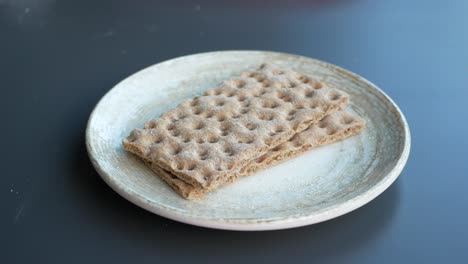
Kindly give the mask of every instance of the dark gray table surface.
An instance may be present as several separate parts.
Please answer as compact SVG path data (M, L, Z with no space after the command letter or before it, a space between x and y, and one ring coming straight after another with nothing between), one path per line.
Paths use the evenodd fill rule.
M1 208L0 263L107 263L210 262L222 259L229 264L247 261L322 263L466 263L468 255L468 115L466 111L468 92L468 1L413 1L377 0L264 2L260 1L182 1L178 2L136 1L102 1L0 0L0 35L1 139L2 143L0 201ZM207 229L178 223L152 214L128 202L115 193L102 181L89 162L84 143L84 135L87 119L98 100L120 80L149 65L186 54L225 49L273 50L304 55L337 64L361 75L378 85L395 100L407 117L412 133L412 151L406 167L398 180L378 198L358 210L333 220L311 226L287 230L263 232L232 232Z

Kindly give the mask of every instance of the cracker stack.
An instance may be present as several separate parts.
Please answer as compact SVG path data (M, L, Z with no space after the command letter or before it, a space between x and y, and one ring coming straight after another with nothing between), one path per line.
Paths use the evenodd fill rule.
M364 120L341 109L348 103L348 95L317 80L290 70L279 69L273 65L264 64L256 70L245 71L238 77L227 79L218 87L206 91L203 96L185 100L175 108L146 123L143 129L135 129L123 142L124 148L140 157L154 171L176 191L186 199L196 198L242 176L247 175L286 159L295 156L316 146L339 140L359 133L364 127Z

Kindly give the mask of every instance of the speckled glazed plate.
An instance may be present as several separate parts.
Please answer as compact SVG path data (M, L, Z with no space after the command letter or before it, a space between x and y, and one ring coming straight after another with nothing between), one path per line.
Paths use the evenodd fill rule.
M321 222L344 214L362 206L376 197L394 182L404 167L410 151L410 132L404 116L392 100L373 84L361 77L331 64L304 57L281 53L257 51L224 51L191 55L170 60L149 67L129 77L118 84L101 99L90 117L86 133L86 143L90 159L105 182L122 196L135 204L164 217L191 224L220 229L243 230L265 230L289 228ZM358 136L314 149L293 159L267 169L257 174L242 178L209 194L198 200L184 200L149 169L139 159L123 150L121 141L134 127L142 127L145 121L152 118L177 105L182 99L201 94L204 90L214 87L224 79L237 74L247 68L257 66L265 61L291 68L300 72L316 76L330 85L343 90L350 94L351 101L348 110L357 113L367 121L367 128Z

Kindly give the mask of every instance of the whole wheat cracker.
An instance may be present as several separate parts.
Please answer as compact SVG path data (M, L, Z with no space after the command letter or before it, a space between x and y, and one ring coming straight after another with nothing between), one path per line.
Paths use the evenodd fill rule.
M246 71L238 77L230 78L214 89L206 91L203 96L185 100L177 107L146 123L144 129L135 129L123 142L124 148L157 166L182 181L195 187L210 190L215 188L230 178L232 173L243 167L249 162L308 127L312 123L317 122L327 114L347 103L348 98L347 94L314 79L289 70L279 69L271 65L263 65L259 69Z
M241 171L241 175L248 175L270 166L298 155L318 146L328 144L360 133L365 128L365 120L346 111L341 110L333 112L328 115L318 123L312 125L305 130L295 135L287 141L272 149L260 157L246 165Z

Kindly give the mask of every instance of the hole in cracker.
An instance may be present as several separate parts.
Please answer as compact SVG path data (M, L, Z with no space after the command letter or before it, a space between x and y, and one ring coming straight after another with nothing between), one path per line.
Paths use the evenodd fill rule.
M192 171L196 168L196 165L193 163L192 163L187 166L187 170Z
M266 161L267 155L264 155L262 156L258 158L257 157L256 163L262 163L265 159Z
M329 99L333 101L338 100L341 96L341 94L335 91L335 92L330 93L328 97L329 97Z
M232 118L236 119L240 118L240 114L236 114L238 113L234 114L233 113Z
M171 133L172 136L177 137L181 134L180 133L178 130L172 130Z
M330 128L331 129L327 129L327 133L328 135L332 135L336 133L338 131L336 129Z
M166 129L170 131L174 129L175 129L175 125L173 124L169 124Z
M259 115L259 119L269 121L273 120L275 116L273 113L265 112L261 112Z
M279 91L281 92L278 92L276 96L278 97L276 98L283 99L286 97L287 97L287 93L283 91Z
M253 96L257 97L261 97L260 96L265 94L267 92L265 91L267 90L263 89L261 90Z
M183 141L185 143L186 143L190 142L190 138L186 137L188 138L184 138Z
M266 76L262 74L256 74L254 78L257 82L263 82L266 78Z
M352 117L346 116L341 120L342 125L343 124L344 124L348 125L354 122L354 119Z
M250 106L250 102L248 101L244 101L239 104L243 107L249 107Z
M219 107L224 105L225 103L225 101L223 100L218 100L215 105Z
M200 149L198 152L198 155L201 157L209 155L208 154L208 150L206 149Z
M227 156L232 156L234 155L234 151L232 147L225 147L223 151Z
M198 104L198 97L196 97L191 101L190 105L193 106L197 106Z
M200 109L196 108L193 109L193 114L196 115L200 115L202 111Z
M238 143L243 144L251 144L255 141L254 137L245 137L247 138L242 138L238 140Z
M308 90L310 91L306 91L305 94L306 97L310 98L314 96L315 92L314 90Z
M286 92L282 91L284 92L280 92L277 94L277 98L278 98L284 101L285 102L290 102L292 101L292 97Z
M274 128L274 132L279 133L285 132L284 131L284 127L280 126L278 126Z
M278 146L272 149L271 151L276 152L281 150L282 148L281 144L280 146Z
M153 120L150 121L146 123L146 128L148 128L152 129L156 128L157 123Z
M239 95L237 99L238 99L239 102L241 102L245 101L247 97L244 95Z
M220 131L220 135L223 136L227 136L232 132L231 129L230 125L229 125L225 123L224 122L220 128L219 127Z
M294 82L289 82L287 85L288 88L293 88L297 87L297 84Z
M232 97L236 94L232 91L226 94L228 95L225 96L229 97Z
M252 123L247 123L245 126L247 129L251 131L256 129L258 126L256 124Z
M270 109L276 108L280 105L279 104L273 101L265 101L262 103L262 107L267 108L272 108Z
M217 121L221 122L226 120L226 116L224 115L220 115L217 117Z
M309 81L309 80L306 76L302 75L300 75L297 79L303 83L308 83Z
M156 144L160 144L163 140L163 138L161 137L157 137L156 139L155 137L154 143Z
M304 109L305 108L303 104L298 104L296 107L296 109Z
M322 121L320 123L319 121L318 127L321 128L325 128L327 126L326 122Z
M313 88L317 90L323 88L323 84L320 82L316 81L313 86Z
M210 137L208 140L209 143L215 143L219 141L220 140L216 137Z
M201 130L205 125L203 122L199 122L195 124L193 128L196 130Z
M171 148L169 148L169 154L171 155L175 155L179 154L182 150L183 149L179 146L175 146Z
M202 138L198 138L196 142L199 144L201 144L205 143L204 139Z
M212 118L214 114L212 112L208 112L205 117L208 118Z
M280 75L284 74L284 72L280 70L274 70L271 72L275 75Z
M214 91L214 95L221 95L222 93L223 92L219 89L218 89Z
M248 108L242 108L240 112L241 114L245 114L249 112L251 110Z
M245 81L241 80L235 80L234 83L235 87L240 88L241 88L245 87L246 83Z
M180 163L178 163L177 166L177 170L183 170L184 168L184 164Z
M203 177L205 181L208 181L211 176L212 175L208 174Z
M271 86L271 82L269 80L265 79L266 80L262 81L262 85L263 87L267 87Z
M292 142L295 148L296 147L297 148L303 146L303 142L299 140L296 140L292 141Z
M316 109L318 107L318 103L317 102L313 102L309 104L311 105L309 107L312 109Z

